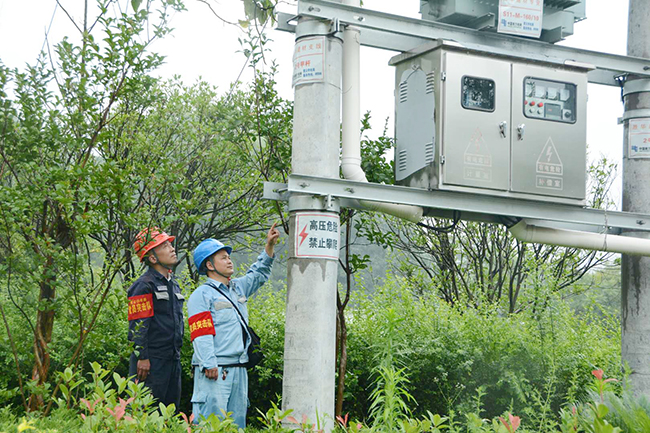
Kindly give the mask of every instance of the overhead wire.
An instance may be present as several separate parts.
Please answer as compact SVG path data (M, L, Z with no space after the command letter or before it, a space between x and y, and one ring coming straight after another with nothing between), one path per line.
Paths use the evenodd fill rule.
M55 15L59 6L57 1L55 5L50 22L47 29L45 34L43 43L40 51L43 52L43 51L48 40L49 33L51 29Z
M436 232L443 233L448 233L454 230L457 226L460 220L461 212L457 210L454 210L452 215L453 217L453 221L451 225L441 227L433 226L420 222L415 224L419 226Z

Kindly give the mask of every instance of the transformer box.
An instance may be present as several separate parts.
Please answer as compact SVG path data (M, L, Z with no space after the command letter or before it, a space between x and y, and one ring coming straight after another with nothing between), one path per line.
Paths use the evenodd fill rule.
M491 32L496 32L498 27L497 18L499 14L499 0L420 0L420 12L423 19ZM543 22L542 31L539 39L546 42L553 43L559 42L574 33L574 23L586 19L585 6L586 0L543 0ZM533 0L523 0L517 3L525 7L529 1L532 5Z
M588 65L568 65L536 63L521 58L501 56L466 48L452 42L437 41L392 58L390 63L396 67L395 108L395 176L397 184L418 188L454 190L538 200L584 205L586 184L586 113Z

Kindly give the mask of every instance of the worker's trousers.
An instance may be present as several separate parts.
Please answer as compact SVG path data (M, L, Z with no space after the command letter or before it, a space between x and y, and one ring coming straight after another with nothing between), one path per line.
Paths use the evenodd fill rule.
M174 403L177 411L180 409L181 385L181 366L180 359L172 359L170 360L150 357L150 371L145 381L145 385L150 388L152 395L160 402L166 405ZM137 358L133 353L130 360L129 375L132 377L137 375Z
M194 386L192 400L192 407L195 423L199 423L202 417L207 418L213 413L223 419L224 413L230 413L238 427L242 429L246 427L246 416L248 405L248 378L246 368L242 367L220 367L217 379L208 379L197 365L194 372Z

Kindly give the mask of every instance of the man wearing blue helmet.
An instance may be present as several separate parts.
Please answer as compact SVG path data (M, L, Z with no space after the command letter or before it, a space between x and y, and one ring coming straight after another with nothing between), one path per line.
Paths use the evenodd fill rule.
M223 417L222 412L232 412L232 416L238 427L245 428L248 402L248 377L244 364L248 362L247 350L251 340L246 327L248 320L247 299L261 287L270 277L274 254L274 247L280 235L274 224L267 234L265 249L243 277L230 279L234 272L233 264L230 258L232 248L215 239L206 239L197 246L193 256L195 265L201 275L207 275L207 280L193 292L188 301L188 319L194 352L192 363L194 367L194 385L192 401L195 422L212 414Z

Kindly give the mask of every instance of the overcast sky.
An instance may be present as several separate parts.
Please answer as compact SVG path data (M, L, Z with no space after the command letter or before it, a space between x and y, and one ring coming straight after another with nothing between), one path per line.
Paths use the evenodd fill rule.
M237 39L244 34L240 30L219 20L204 4L196 0L185 0L188 11L173 16L171 24L175 29L172 35L154 45L153 49L167 57L166 63L158 72L164 77L179 75L187 85L201 78L216 85L224 92L239 75L245 62ZM74 36L76 31L63 11L54 0L0 0L0 59L6 66L22 68L25 63L32 63L44 45L45 32L49 28L49 39L51 43L59 41L65 35ZM627 33L627 2L623 0L611 1L588 0L587 5L587 19L575 25L575 34L567 39L563 44L590 50L619 54L625 54ZM602 154L620 164L622 153L623 129L616 121L623 111L618 88L589 84L589 90L587 139L592 157ZM374 120L373 127L379 133L387 116L391 118L389 123L392 133L394 71L388 64L388 60L397 53L365 47L362 51L362 111L371 110ZM291 78L293 35L272 30L269 35L272 40L270 59L276 58L280 71L278 82L280 95L292 100ZM414 17L418 17L419 0L364 0L365 8ZM223 18L234 22L244 17L242 0L208 0ZM75 19L82 21L82 0L59 0ZM280 9L287 12L295 12L295 4L283 4ZM251 77L246 67L241 79L245 81ZM620 169L616 191L620 191Z

